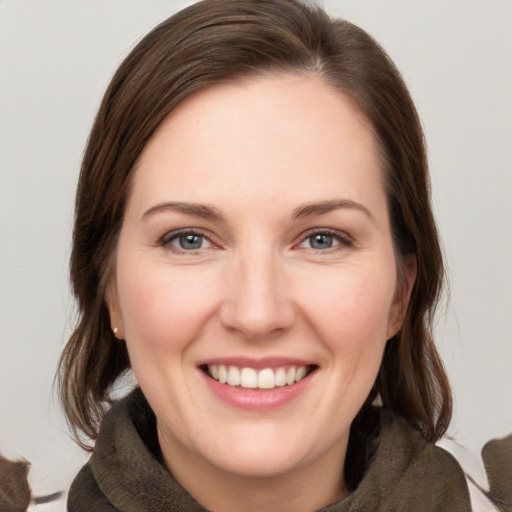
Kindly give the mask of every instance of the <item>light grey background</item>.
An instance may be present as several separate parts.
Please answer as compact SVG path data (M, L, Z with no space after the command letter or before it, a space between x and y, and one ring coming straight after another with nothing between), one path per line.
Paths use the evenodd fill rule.
M154 0L0 0L0 441L0 452L11 457L24 456L32 462L31 482L37 494L48 493L67 486L85 457L68 439L65 424L51 391L57 358L70 331L74 314L67 277L74 191L83 148L102 94L117 65L137 40L164 17L192 2ZM325 0L327 9L361 25L379 40L402 71L418 107L428 139L436 209L442 234L451 278L451 296L437 327L438 342L450 375L455 395L455 416L449 433L475 453L486 439L512 432L512 0Z

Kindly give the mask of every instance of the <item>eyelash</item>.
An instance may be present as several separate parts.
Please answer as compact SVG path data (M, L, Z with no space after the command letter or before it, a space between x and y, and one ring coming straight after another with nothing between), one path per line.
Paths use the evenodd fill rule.
M349 248L353 246L355 241L345 233L335 230L327 228L315 228L303 233L300 237L301 241L297 245L299 246L309 240L313 239L313 237L320 235L326 235L336 240L340 244L326 249L315 249L313 246L308 248L318 253L329 253L334 252L342 248Z
M300 235L300 243L294 244L294 248L300 247L304 243L316 236L325 235L333 238L339 244L323 249L319 249L312 247L307 248L319 253L329 253L334 252L342 248L348 248L354 245L353 239L343 232L327 228L314 228ZM187 228L167 233L159 240L159 245L164 247L176 253L193 255L198 253L206 248L201 247L196 250L188 250L176 247L170 243L182 237L191 236L200 237L205 240L213 247L218 247L201 229L191 229Z
M212 246L216 246L205 233L204 231L197 229L191 229L187 228L167 233L160 239L159 244L160 245L176 253L183 254L188 254L192 255L196 254L205 249L201 247L196 250L188 250L181 248L176 247L171 244L174 240L179 240L179 238L189 236L196 236L208 241Z

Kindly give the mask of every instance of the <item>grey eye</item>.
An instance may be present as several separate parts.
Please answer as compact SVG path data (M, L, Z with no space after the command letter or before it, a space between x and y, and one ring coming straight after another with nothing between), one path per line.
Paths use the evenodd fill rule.
M310 246L314 249L326 249L331 248L335 244L335 240L332 235L319 233L309 237L308 238Z
M192 234L180 235L176 240L180 248L184 250L196 250L202 248L203 244L204 237L202 235Z
M190 230L180 230L180 231L171 232L164 236L161 241L161 244L178 254L182 253L205 250L213 247L212 243L207 236L198 231Z
M180 235L171 240L171 244L185 251L191 251L203 248L204 238L202 235L197 235L193 233L189 233L185 235Z

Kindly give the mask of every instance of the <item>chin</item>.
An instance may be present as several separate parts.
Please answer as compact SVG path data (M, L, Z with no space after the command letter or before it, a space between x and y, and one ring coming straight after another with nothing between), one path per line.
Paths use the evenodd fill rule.
M277 477L291 473L308 464L309 459L314 459L314 452L319 444L306 436L300 436L296 431L291 437L290 429L273 425L251 425L248 429L242 428L235 432L226 432L222 439L211 440L208 446L215 446L215 450L203 451L212 465L225 472L242 477L265 478Z
M270 479L293 473L300 468L303 461L299 460L296 454L278 453L281 451L275 448L271 453L245 450L244 455L238 455L234 454L227 459L222 456L216 463L213 461L217 468L225 472L244 478Z

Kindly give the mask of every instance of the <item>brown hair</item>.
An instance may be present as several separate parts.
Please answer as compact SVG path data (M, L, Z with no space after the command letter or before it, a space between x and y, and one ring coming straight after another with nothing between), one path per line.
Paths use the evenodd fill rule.
M184 98L209 85L238 80L259 73L288 72L313 72L353 100L372 125L381 153L399 274L403 276L403 256L415 253L417 260L417 277L401 331L388 342L373 394L380 393L384 405L402 415L430 441L434 441L446 431L451 415L451 396L448 381L432 339L432 322L444 275L441 251L431 208L426 154L422 130L414 105L398 71L382 49L367 33L347 21L330 18L322 9L291 0L206 0L181 11L156 27L137 45L120 66L109 85L94 123L83 160L77 191L71 267L71 279L79 311L78 323L63 352L60 362L60 394L68 420L79 443L81 433L95 440L99 423L110 401L109 393L114 382L130 365L125 344L116 340L111 331L108 311L104 300L135 162L150 137L162 121Z

